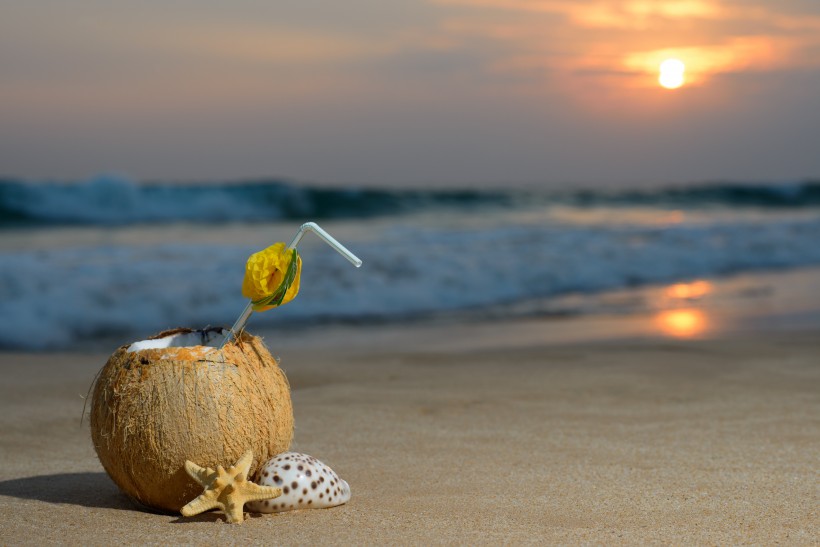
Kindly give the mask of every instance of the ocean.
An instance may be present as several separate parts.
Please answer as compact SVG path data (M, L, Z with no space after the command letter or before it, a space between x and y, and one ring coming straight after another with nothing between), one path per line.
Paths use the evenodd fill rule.
M207 183L140 182L121 176L100 176L87 181L64 183L0 180L0 348L32 350L77 349L99 338L131 341L170 327L230 325L246 305L240 289L247 256L277 241L289 241L302 223L315 220L365 262L356 269L311 234L299 246L304 262L300 295L290 304L253 317L248 328L289 329L328 324L363 324L471 317L511 318L606 313L638 313L649 304L641 299L625 299L612 307L613 291L737 275L750 272L799 269L820 265L820 181L770 184L721 183L613 189L512 190L331 188L274 181Z

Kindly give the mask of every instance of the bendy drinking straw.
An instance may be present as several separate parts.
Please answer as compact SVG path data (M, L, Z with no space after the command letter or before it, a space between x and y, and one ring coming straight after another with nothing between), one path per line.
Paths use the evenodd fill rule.
M343 256L357 268L362 265L362 261L317 224L313 222L307 222L300 227L293 239L287 247L287 250L294 250L304 236L308 231L313 232L339 253ZM221 349L243 330L248 320L253 312L253 301L250 301L224 338L218 347Z

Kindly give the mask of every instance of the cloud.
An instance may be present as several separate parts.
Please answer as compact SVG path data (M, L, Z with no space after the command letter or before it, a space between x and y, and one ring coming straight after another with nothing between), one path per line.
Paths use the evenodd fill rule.
M686 67L686 80L688 84L699 83L709 76L717 73L738 72L748 70L773 70L781 67L784 59L790 57L789 44L766 37L737 37L729 40L725 43L712 45L665 48L631 53L623 59L623 66L633 72L653 75L662 61L673 57L683 61Z
M434 0L440 4L457 8L457 14L445 25L449 32L462 36L466 44L484 40L499 43L495 56L488 60L488 69L530 73L536 78L558 72L571 79L574 73L588 76L592 73L633 75L637 82L654 85L653 77L663 58L678 57L686 61L690 84L704 83L714 75L742 71L805 70L820 67L820 8L801 7L793 2L783 2L773 6L760 0L742 3L711 0L601 0L590 2L555 0Z
M540 13L552 13L564 15L576 25L592 28L642 28L655 19L703 18L717 18L722 11L720 6L714 1L700 0L664 0L658 1L636 0L629 1L603 0L595 2L580 2L561 0L437 0L439 3L477 8L490 8L498 10Z

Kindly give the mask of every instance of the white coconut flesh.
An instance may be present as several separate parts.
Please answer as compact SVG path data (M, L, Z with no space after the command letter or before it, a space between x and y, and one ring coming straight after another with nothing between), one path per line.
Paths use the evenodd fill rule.
M126 351L129 353L152 349L161 349L173 347L205 347L218 348L222 340L227 333L227 329L207 329L176 333L160 338L137 341L131 344Z

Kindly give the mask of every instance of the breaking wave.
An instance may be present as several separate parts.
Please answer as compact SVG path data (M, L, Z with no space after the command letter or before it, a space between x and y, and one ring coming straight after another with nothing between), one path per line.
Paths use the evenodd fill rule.
M0 228L43 225L120 225L185 222L199 223L276 221L280 220L366 218L440 209L468 211L483 208L523 208L555 204L578 207L627 206L702 208L716 206L731 207L798 208L820 206L820 182L813 181L785 184L739 184L725 183L636 190L583 190L544 192L517 190L493 190L337 188L300 185L277 180L221 183L142 183L123 176L105 175L82 182L65 183L0 180Z

